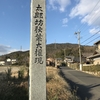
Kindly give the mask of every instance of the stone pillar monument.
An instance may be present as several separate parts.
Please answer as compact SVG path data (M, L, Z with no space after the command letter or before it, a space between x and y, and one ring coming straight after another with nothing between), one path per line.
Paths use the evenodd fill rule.
M29 100L46 100L46 36L45 19L46 14L45 9L45 0L31 0L31 32L30 49L30 59L29 76L30 76L29 81Z

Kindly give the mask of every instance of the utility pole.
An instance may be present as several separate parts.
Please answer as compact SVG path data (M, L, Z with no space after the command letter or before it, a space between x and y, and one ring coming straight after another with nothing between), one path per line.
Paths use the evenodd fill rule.
M82 71L82 64L81 55L80 42L80 32L75 32L76 36L77 35L79 47L79 51L80 63L80 71Z
M65 50L67 49L63 49L64 51L64 60L66 57L66 51Z
M56 48L56 39L55 41L55 50Z

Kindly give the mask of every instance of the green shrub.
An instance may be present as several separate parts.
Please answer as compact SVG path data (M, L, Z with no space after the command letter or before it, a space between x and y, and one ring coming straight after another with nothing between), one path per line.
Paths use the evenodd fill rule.
M100 65L93 65L91 66L83 66L82 69L84 71L96 72L100 71Z
M79 64L77 63L73 63L69 66L74 69L79 69Z
M23 67L18 71L18 78L20 79L24 78L24 74L25 70Z

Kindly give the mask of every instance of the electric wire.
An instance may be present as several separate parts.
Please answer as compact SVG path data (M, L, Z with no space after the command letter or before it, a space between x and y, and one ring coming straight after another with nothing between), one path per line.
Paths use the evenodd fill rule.
M82 42L81 44L85 42L94 36L100 32L100 30L93 35Z
M92 13L95 9L99 3L100 1L100 0L98 0L98 1L94 7L88 15L92 14ZM93 35L81 43L81 44L92 38L94 36L99 32L100 32L99 30L98 32ZM94 19L95 16L96 16L98 15L93 14L89 20ZM95 24L97 22L100 17L99 17L95 20L94 20ZM88 28L84 29L84 31L88 30L86 29ZM82 26L81 24L80 29ZM85 36L86 36L86 35L85 34ZM91 42L91 41L90 40L90 42ZM88 41L88 43L89 43L89 42Z
M97 37L89 42L84 45L86 45L90 43L100 37L99 35L98 37Z
M89 15L93 12L97 5L99 4L100 0L98 0L98 1L94 7L91 11L90 14L87 15ZM83 24L79 27L80 29L83 25ZM93 16L89 19L90 20Z
M100 19L100 15L96 20L95 19L93 23L95 26L95 22L96 24L99 19ZM81 32L85 32L88 28L92 27L90 26L91 27L87 27Z

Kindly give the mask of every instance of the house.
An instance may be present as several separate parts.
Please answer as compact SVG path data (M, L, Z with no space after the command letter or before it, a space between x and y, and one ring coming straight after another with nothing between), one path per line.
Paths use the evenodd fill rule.
M67 65L69 67L72 62L73 64L74 60L74 56L66 56L64 60L64 61Z
M94 65L100 64L100 40L94 43L94 44L96 48L96 49L94 54L88 57L87 56L88 61L92 61Z
M6 64L9 65L15 64L17 62L16 59L7 58L6 60Z
M55 60L52 58L47 58L46 63L47 66L54 66Z
M6 61L6 65L11 65L11 58L7 58Z
M64 60L66 62L73 62L74 60L74 56L66 56Z
M64 61L67 65L69 67L73 64L75 64L78 63L76 64L80 63L80 58L78 57L70 56L66 56L64 60ZM82 54L81 58L81 62L82 64L86 62L86 59Z
M0 65L3 66L1 65L5 65L5 61L0 61Z
M11 62L11 59L9 58L6 59L7 62Z
M97 54L100 54L100 40L94 43L94 46L95 44Z
M12 59L11 62L12 64L16 64L17 60L16 62L16 59Z
M59 67L62 66L62 62L63 62L62 58L55 58L55 67Z

